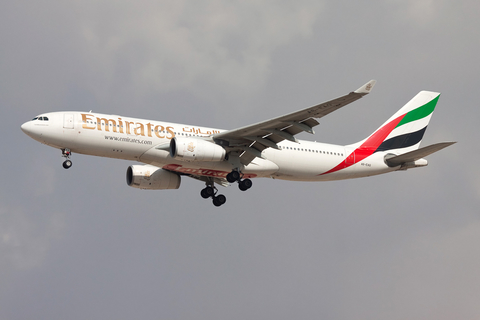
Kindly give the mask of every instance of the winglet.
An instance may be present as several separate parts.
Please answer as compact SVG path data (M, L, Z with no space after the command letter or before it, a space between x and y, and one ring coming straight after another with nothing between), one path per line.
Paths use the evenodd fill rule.
M366 94L370 93L370 92L376 83L376 80L370 80L370 81L366 83L366 84L354 91L354 93L357 93L365 95Z

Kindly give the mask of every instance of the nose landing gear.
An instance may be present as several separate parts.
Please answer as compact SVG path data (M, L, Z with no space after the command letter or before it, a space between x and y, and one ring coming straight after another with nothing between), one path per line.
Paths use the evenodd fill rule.
M66 159L63 163L63 168L68 169L72 166L72 161L70 159L71 153L70 149L66 148L64 149L62 149L62 157L66 158Z

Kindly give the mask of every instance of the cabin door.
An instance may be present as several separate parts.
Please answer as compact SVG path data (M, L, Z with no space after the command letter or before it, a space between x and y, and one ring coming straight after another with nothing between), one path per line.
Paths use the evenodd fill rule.
M74 115L70 113L66 113L65 115L64 113L64 122L63 127L66 129L74 129Z

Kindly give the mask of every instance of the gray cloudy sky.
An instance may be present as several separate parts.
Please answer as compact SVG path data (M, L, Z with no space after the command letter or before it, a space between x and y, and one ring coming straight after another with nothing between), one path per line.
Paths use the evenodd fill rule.
M478 1L419 0L405 1L220 1L27 0L0 2L0 108L3 119L1 129L0 242L0 319L393 319L464 320L480 318L480 173L476 159L480 158L478 143L480 26ZM139 191L125 184L126 161L74 155L71 170L62 169L60 152L35 142L21 132L20 124L46 111L84 110L230 129L294 111L352 91L373 78L379 80L371 95L322 119L314 140L345 144L365 138L421 89L443 92L423 144L454 140L460 143L429 157L429 167L364 179L321 183L300 183L259 179L251 190L242 194L235 186L223 190L229 201L218 209L198 196L202 183L185 178L179 191Z

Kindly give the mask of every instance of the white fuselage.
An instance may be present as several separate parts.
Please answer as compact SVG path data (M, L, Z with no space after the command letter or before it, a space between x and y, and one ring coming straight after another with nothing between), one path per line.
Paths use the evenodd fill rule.
M58 149L68 149L74 153L128 160L133 160L152 165L172 171L199 176L224 177L233 169L229 161L186 162L172 158L167 148L158 149L159 146L167 146L173 137L198 137L207 138L224 130L179 124L86 112L54 112L41 115L48 120L31 120L22 125L22 130L35 140ZM386 165L384 161L385 152L377 152L362 160L331 173L325 173L344 162L352 161L351 157L354 149L344 146L299 140L299 143L284 141L278 144L280 149L267 148L262 153L263 158L256 158L242 170L246 177L268 177L279 179L297 181L321 181L345 179L369 176L397 170Z

